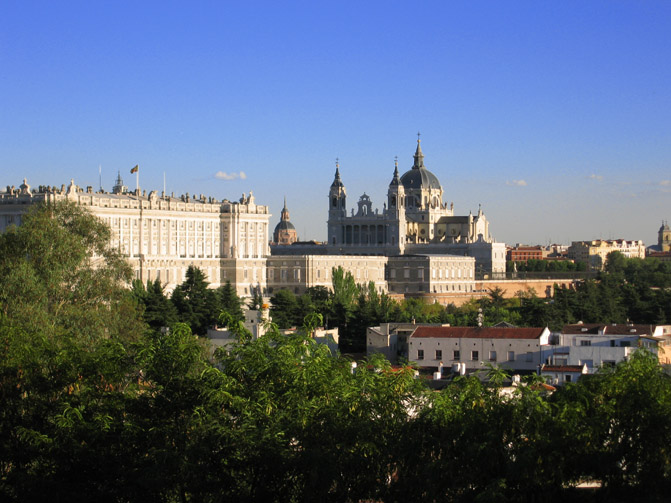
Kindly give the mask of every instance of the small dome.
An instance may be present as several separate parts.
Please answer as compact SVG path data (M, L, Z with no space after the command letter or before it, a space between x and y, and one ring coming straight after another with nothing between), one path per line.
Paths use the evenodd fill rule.
M281 220L276 226L274 230L275 233L285 230L295 230L295 227L290 221L286 220Z

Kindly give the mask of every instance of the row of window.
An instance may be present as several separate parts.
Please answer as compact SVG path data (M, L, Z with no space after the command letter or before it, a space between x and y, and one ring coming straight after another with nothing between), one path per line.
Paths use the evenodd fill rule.
M287 281L288 277L288 270L284 269L280 269L280 281ZM293 281L299 281L301 276L300 273L300 269L293 269ZM268 272L268 279L272 281L275 279L275 270L269 267Z
M462 279L462 269L449 269L445 271L445 279ZM463 270L463 278L473 278L473 272L472 268L467 270ZM418 267L417 272L417 279L424 279L424 269ZM406 279L410 278L410 269L406 267L403 271L403 278ZM390 279L396 279L396 269L391 268L390 271ZM443 279L443 269L438 269L439 279ZM432 269L432 279L436 279L436 269Z
M452 361L461 361L461 350L453 350ZM470 361L479 361L480 359L479 351L473 350L470 355ZM489 361L498 361L497 356L497 352L492 350L493 351L489 351ZM507 361L515 361L515 351L507 351ZM443 360L443 354L442 350L435 350L435 360ZM424 350L420 348L417 352L417 360L424 360ZM528 363L533 361L533 353L528 351L525 355L525 359Z
M580 340L579 345L584 347L587 346L591 346L593 341L589 340ZM631 347L631 341L623 340L619 342L619 347ZM617 341L615 340L611 340L609 341L610 347L614 347L618 346Z

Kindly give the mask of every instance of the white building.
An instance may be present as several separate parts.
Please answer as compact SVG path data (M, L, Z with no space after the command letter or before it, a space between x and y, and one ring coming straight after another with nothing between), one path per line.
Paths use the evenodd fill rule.
M408 339L417 328L421 326L437 327L448 325L434 324L398 323L382 323L376 327L368 327L366 333L366 342L367 356L371 356L378 353L383 354L391 363L396 363L399 357L408 358Z
M443 201L443 189L438 179L424 164L424 155L418 138L413 166L403 174L399 174L397 161L387 193L387 199L381 211L373 208L371 198L365 192L358 200L356 209L348 210L346 188L341 178L340 167L337 162L334 179L329 190L328 237L326 248L329 254L383 255L387 256L410 255L461 255L475 258L477 273L501 277L505 275L505 243L495 243L489 232L489 223L480 207L477 213L460 216L455 215L453 205Z
M269 211L267 206L257 205L252 194L242 196L239 201L219 200L210 197L183 195L178 197L155 192L129 192L119 175L112 192L93 191L92 187L81 188L72 181L69 186L31 188L26 181L18 188L8 187L6 192L0 192L0 233L12 225L20 225L22 216L33 204L66 201L82 206L110 226L112 234L112 244L126 256L138 279L144 282L158 279L169 292L184 281L187 268L192 265L202 270L211 286L215 288L230 281L240 297L250 296L256 291L268 296L280 289L288 289L300 295L312 286L332 287L332 268L341 266L360 284L373 283L378 291L403 294L448 294L462 295L475 290L475 265L478 259L467 255L466 243L455 243L452 250L455 254L423 254L394 256L355 254L342 255L324 254L295 254L269 255ZM473 250L478 250L488 243L471 243ZM288 252L293 246L281 246Z
M269 212L267 206L257 205L251 192L236 202L186 194L179 197L151 192L128 192L119 176L112 192L94 191L89 186L85 190L71 181L70 186L53 187L41 186L35 191L24 181L18 190L7 186L7 191L0 194L0 232L4 232L9 225L20 225L22 216L32 204L68 201L86 208L110 226L112 233L112 245L120 250L128 259L135 272L136 278L143 281L159 279L169 291L184 280L187 268L191 265L199 267L205 274L212 287L217 287L228 280L236 287L238 295L249 295L256 289L266 293L265 262L269 254L268 241Z
M614 251L618 251L628 258L645 258L645 246L642 240L627 240L620 239L616 240L574 241L568 249L568 258L578 262L582 262L587 264L591 270L602 270L605 266L608 254Z
M268 331L267 323L272 321L268 305L264 304L260 310L244 309L243 325L250 333L253 341L265 335ZM222 348L226 351L239 342L237 336L226 327L216 327L208 329L207 336L209 343L209 353L211 357L217 349ZM323 327L316 327L310 336L318 344L322 344L328 346L332 354L336 354L338 350L339 336L339 328L327 329ZM284 335L293 335L298 331L294 328L279 330Z
M541 368L541 374L551 385L559 386L573 382L576 382L583 375L588 373L587 365L557 365L543 364Z
M422 326L417 328L409 338L409 359L415 362L421 367L438 368L441 363L447 368L453 367L457 364L465 364L467 373L484 369L484 364L489 363L505 369L521 372L537 372L544 361L544 353L549 341L550 332L548 328L517 328L481 327L426 327Z
M272 320L268 306L264 304L260 310L244 309L243 312L244 317L243 322L244 328L250 332L252 340L256 340L267 332L266 326L266 322L271 322ZM227 327L221 327L215 326L207 330L206 336L210 343L210 355L213 355L216 349L223 348L225 349L237 343L237 335L233 334Z
M387 292L387 283L385 279L385 270L388 258L379 256L347 256L325 255L272 255L267 258L267 281L268 291L270 295L281 289L287 289L299 295L303 294L308 288L321 286L330 289L332 288L332 268L342 267L345 272L350 272L356 283L363 284L374 283L376 289L380 292Z
M388 270L387 279L389 291L395 293L450 293L461 294L475 291L475 267L476 259L468 256L442 255L402 255L388 258Z
M665 326L624 324L581 324L564 325L557 345L552 346L547 355L548 364L553 365L586 366L589 373L593 373L601 366L612 366L627 358L639 348L645 348L656 354L659 339L665 332Z

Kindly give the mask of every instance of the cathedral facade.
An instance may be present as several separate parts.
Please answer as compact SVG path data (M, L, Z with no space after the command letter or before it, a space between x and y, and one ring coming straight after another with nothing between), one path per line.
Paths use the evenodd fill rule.
M495 243L489 232L489 223L480 207L476 215L455 216L453 205L443 201L443 189L437 177L425 166L421 143L418 138L412 167L402 175L399 174L397 160L382 211L373 210L370 198L365 192L357 201L357 207L348 213L346 189L340 174L340 166L336 163L336 171L329 192L328 231L327 249L329 254L353 254L390 256L420 254L455 255L470 256L476 258L476 270L496 276L505 275L505 243Z

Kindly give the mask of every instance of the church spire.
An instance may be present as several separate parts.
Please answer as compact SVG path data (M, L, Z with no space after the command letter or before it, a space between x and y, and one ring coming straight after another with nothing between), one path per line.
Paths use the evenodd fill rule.
M340 177L339 168L339 158L336 158L336 169L333 183L332 183L331 187L341 187L344 185L343 184Z
M395 167L393 177L393 178L390 185L399 185L400 183L400 178L398 170L398 159L396 155L395 158L395 163L394 161Z
M417 169L424 168L424 156L421 149L421 141L420 137L421 135L418 131L417 135L418 137L417 142L417 146L416 151L414 155L414 162L413 169Z
M284 206L281 212L281 221L289 221L290 217L289 216L289 211L287 207L286 198L286 196L284 196Z

